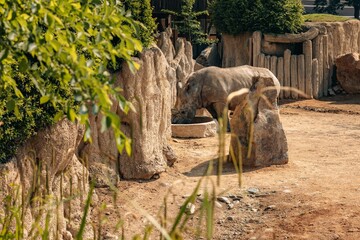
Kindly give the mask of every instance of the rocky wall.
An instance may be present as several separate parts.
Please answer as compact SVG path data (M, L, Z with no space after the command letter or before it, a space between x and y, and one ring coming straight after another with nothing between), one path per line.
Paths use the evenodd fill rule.
M23 224L23 239L37 239L36 234L46 229L46 225L48 225L49 239L73 239L78 232L83 214L84 203L89 190L89 185L88 172L86 168L80 161L76 154L76 150L80 143L84 133L83 129L80 125L74 124L64 119L51 127L41 131L35 136L31 138L18 150L16 155L9 163L0 165L0 219L2 220L10 216L14 217L9 223L9 229L15 231L15 225L22 230L19 223L15 224L15 217L18 217ZM84 239L93 238L93 230L88 223L85 232ZM87 221L90 221L90 214ZM9 210L12 209L11 216Z

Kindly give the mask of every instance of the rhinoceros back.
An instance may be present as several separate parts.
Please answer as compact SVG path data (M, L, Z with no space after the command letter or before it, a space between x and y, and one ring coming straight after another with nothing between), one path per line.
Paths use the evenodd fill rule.
M201 81L202 87L202 91L201 95L203 108L211 104L217 102L225 102L228 95L233 92L239 90L243 88L250 88L253 83L254 77L270 77L274 79L275 86L280 84L277 79L271 71L265 68L254 67L247 65L243 66L227 68L210 67L202 69L195 73L198 76L195 78Z

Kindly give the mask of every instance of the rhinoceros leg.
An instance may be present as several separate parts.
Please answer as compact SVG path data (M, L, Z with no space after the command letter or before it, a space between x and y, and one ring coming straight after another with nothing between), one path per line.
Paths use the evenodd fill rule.
M210 114L211 114L214 119L218 119L218 116L216 111L213 105L212 104L207 107L206 108Z
M207 109L213 117L214 119L218 119L220 117L224 118L223 117L224 111L226 104L221 102L217 102L212 104ZM230 132L230 126L229 119L227 119L227 131Z

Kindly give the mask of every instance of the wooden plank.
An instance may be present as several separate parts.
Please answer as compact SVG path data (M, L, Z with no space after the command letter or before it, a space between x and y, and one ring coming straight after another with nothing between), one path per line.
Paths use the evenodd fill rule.
M290 81L291 83L291 51L288 49L284 51L284 69L283 67L284 73L284 86L289 87L291 86ZM285 91L284 94L284 98L290 98L291 94L290 95L290 91Z
M291 55L291 72L290 81L290 85L292 89L298 89L298 83L297 76L298 78L297 72L298 68L297 61L297 56L295 55ZM298 93L294 91L291 91L291 98L294 99L298 99Z
M305 91L306 95L310 98L313 98L312 81L312 42L309 40L308 40L303 43L303 51L305 59Z
M278 59L277 57L277 77L279 81L281 87L285 86L284 85L284 59L283 57L279 57ZM279 98L282 99L284 98L284 92L282 89L280 92Z
M303 54L297 56L297 75L298 85L298 89L305 94L305 58ZM303 96L299 96L299 98L304 98Z

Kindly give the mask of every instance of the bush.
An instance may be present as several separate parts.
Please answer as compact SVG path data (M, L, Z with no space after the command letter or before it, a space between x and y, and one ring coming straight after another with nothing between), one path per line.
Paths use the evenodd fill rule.
M3 91L0 95L0 122L2 122L2 126L0 128L0 163L5 163L14 155L16 151L27 139L36 134L37 131L46 127L54 123L54 116L60 111L59 107L55 107L49 102L44 104L40 104L41 95L27 74L19 71L19 65L17 62L12 65L15 75L13 76L17 83L19 88L23 95L23 98L17 99L16 103L18 111L16 115L12 110L15 104L14 99L8 98L12 95L11 91ZM56 90L59 95L65 99L70 99L68 107L73 108L74 104L73 97L69 86L62 87L60 86Z
M184 37L194 45L203 44L208 45L212 43L212 42L208 40L208 35L202 31L201 24L197 17L204 15L208 15L208 11L203 11L195 12L193 8L194 8L195 0L181 0L181 8L180 12L177 12L165 9L161 10L174 16L175 16L175 26L179 32L182 37Z
M152 16L152 11L151 0L123 0L124 5L126 10L130 11L133 19L137 21L138 21L144 25L142 29L139 32L139 39L143 44L146 48L147 47L154 41L154 33L156 29L156 25L155 20Z
M74 1L70 0L56 1L58 0L38 1L34 0L24 1L2 0L0 4L0 152L0 162L6 161L27 138L35 134L37 130L62 118L66 112L68 118L73 122L77 121L86 126L85 140L91 139L89 119L90 114L102 114L104 120L102 125L103 131L112 127L117 146L120 153L124 148L129 155L131 151L131 141L120 129L120 117L111 112L114 103L118 103L119 107L126 113L129 109L127 102L121 94L121 89L117 88L107 69L110 62L115 65L117 58L127 62L131 70L135 71L140 66L131 58L135 53L142 51L142 43L135 38L138 27L137 23L125 15L124 7L110 0ZM118 45L111 44L114 38L118 39ZM75 107L74 102L79 106Z
M284 33L288 32L292 33L296 33L302 28L303 20L302 14L303 10L303 6L300 0L214 0L210 6L210 14L213 22L218 31L235 35L242 32L253 31L259 30L266 33Z

